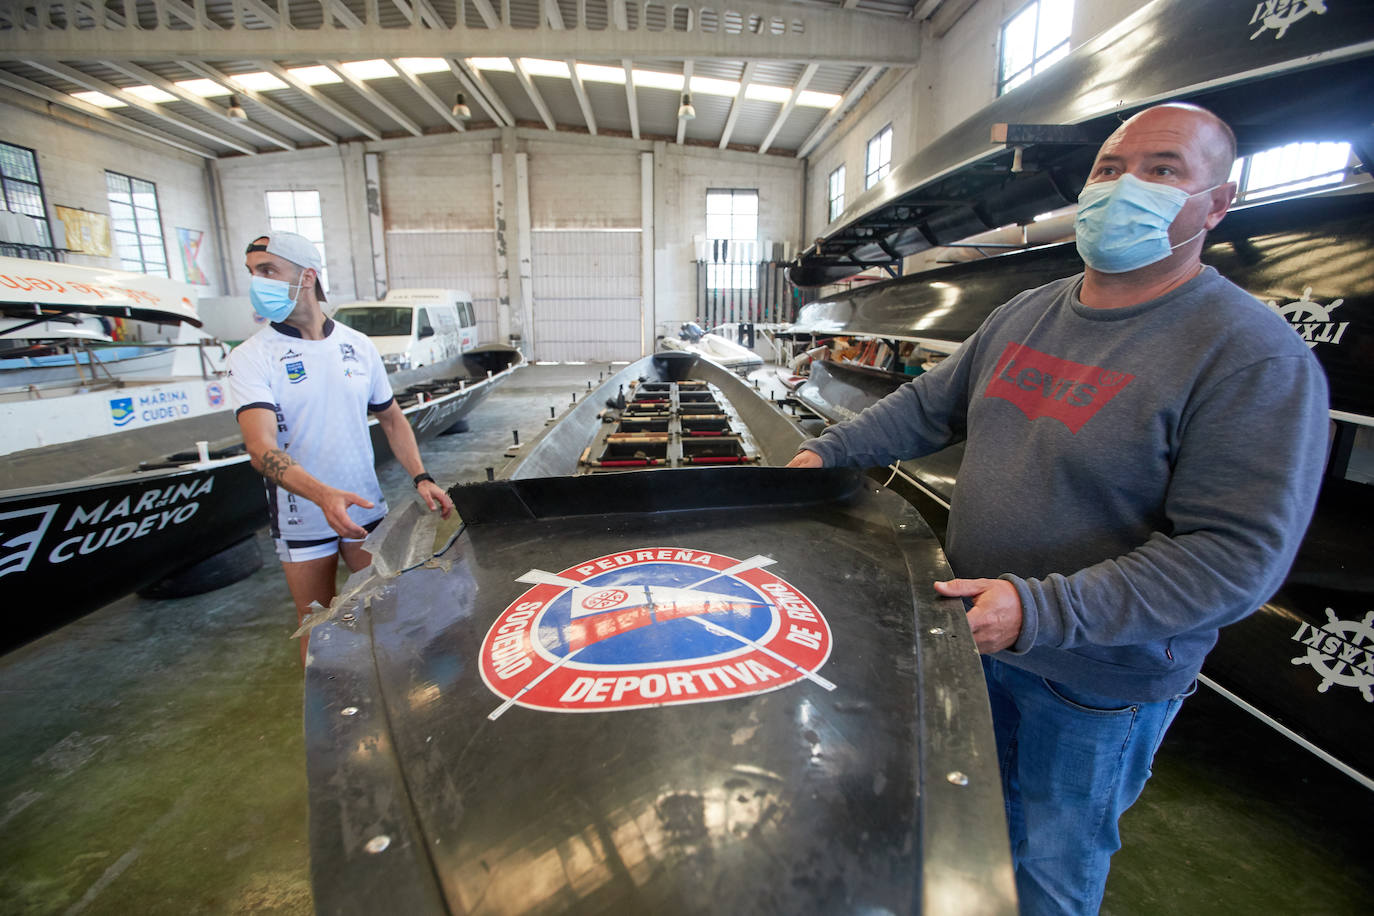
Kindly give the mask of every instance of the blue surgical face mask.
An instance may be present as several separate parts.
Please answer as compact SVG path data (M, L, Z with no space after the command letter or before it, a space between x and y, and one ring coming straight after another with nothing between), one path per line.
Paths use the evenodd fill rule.
M1122 273L1132 271L1167 258L1174 249L1190 242L1205 231L1205 227L1186 240L1175 245L1169 243L1168 230L1182 208L1191 197L1210 192L1220 185L1191 194L1172 186L1144 181L1127 173L1117 179L1086 185L1079 196L1075 226L1078 252L1088 266L1102 273Z
M299 276L296 284L255 276L250 278L249 298L256 312L271 322L280 322L289 316L296 306L302 284Z

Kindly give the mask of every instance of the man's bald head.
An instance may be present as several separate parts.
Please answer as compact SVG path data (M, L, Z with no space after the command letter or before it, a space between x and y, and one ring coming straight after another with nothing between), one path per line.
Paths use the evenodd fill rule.
M1173 129L1192 133L1197 143L1197 149L1205 158L1204 166L1209 185L1218 185L1228 181L1237 153L1236 139L1233 131L1221 118L1204 108L1186 102L1170 102L1148 108L1127 119L1108 140L1108 144L1134 125L1138 129Z

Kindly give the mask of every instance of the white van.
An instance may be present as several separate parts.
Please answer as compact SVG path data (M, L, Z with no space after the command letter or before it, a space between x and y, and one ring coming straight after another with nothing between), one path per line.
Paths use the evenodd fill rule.
M474 347L477 342L476 318L470 294L466 291L441 289L399 289L390 291L382 301L346 303L338 307L333 314L334 319L370 337L378 349L389 371L417 368L451 359Z

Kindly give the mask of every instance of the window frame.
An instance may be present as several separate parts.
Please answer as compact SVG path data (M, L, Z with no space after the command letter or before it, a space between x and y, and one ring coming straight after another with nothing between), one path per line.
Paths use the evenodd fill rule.
M833 222L843 212L845 203L845 184L847 176L845 163L841 163L830 172L827 179L828 217L828 222ZM838 183L838 194L836 189Z
M1234 181L1237 187L1235 204L1282 199L1316 193L1329 188L1339 187L1350 180L1354 147L1350 142L1328 141L1295 141L1237 158L1228 181ZM1344 164L1338 169L1298 175L1276 183L1254 188L1250 187L1255 157L1276 152L1306 143L1321 145L1328 142L1346 147Z
M0 141L0 145L26 153L31 160L36 181L30 181L25 178L12 177L4 173L3 160L0 160L0 201L8 212L17 213L39 219L45 247L53 247L53 240L48 216L46 196L43 190L42 178L36 150L6 141ZM9 182L32 186L37 189L41 214L34 214L22 209L16 209L10 200L9 189Z
M125 253L126 249L120 242L121 229L113 229L115 253L123 270L135 270L128 265L135 262L139 265L135 272L171 279L170 260L167 254L166 237L163 229L160 199L155 182L111 170L105 169L107 202L110 207L112 229L116 221L115 212L116 205L124 205L124 201L117 201L111 196L110 181L112 177L126 182L129 201L127 205L132 212L135 236L138 240L138 258L131 258ZM156 237L163 255L162 272L150 271L148 259L144 255L144 239L155 237L150 233L144 232L139 217L140 208L134 201L134 181L149 186L152 192L154 221L157 231Z
M711 255L707 263L707 288L713 290L752 290L758 287L757 272L754 268L758 261L758 222L760 195L758 188L706 188L707 241ZM730 220L733 233L735 219L740 216L753 216L753 238L733 237L726 238L710 234L711 213L710 202L712 195L727 194L731 195ZM736 212L734 204L737 195L753 196L754 208L752 214ZM735 256L738 251L734 243L747 243L753 256L751 260L742 260ZM727 242L725 257L718 261L715 256L717 240Z
M1045 59L1057 54L1053 63L1069 52L1072 38L1072 18L1068 35L1050 48L1042 51L1038 46L1040 35L1040 17L1043 10L1042 0L1029 0L1000 23L998 35L998 71L996 97L1000 97L1036 75ZM1006 64L1007 28L1033 6L1035 10L1035 23L1032 31L1034 36L1030 51L1030 60L1025 66L1010 75L1005 72ZM1062 48L1065 54L1058 54ZM1070 9L1072 15L1072 3Z
M279 188L277 189L265 189L263 199L269 229L277 229L296 233L305 237L315 244L321 256L320 282L323 289L329 291L329 262L324 238L323 219L323 193L317 188ZM318 216L300 216L295 205L296 194L314 194ZM285 194L291 196L291 216L273 216L270 198L274 194ZM304 219L318 219L320 223L320 238L316 239L300 231L300 222Z
M865 149L865 190L869 189L885 178L891 171L893 126L890 122L868 139ZM874 143L878 144L878 155L882 155L882 140L887 138L887 154L886 159L878 164L876 169L873 165L873 159Z

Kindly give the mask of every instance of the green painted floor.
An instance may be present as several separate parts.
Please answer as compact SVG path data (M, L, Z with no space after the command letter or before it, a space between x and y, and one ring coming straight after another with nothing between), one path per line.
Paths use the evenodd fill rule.
M291 601L265 535L259 534L265 568L244 581L209 594L170 602L125 598L0 658L0 914L84 914L309 913L311 908L300 667ZM1374 914L1374 863L1369 834L1374 821L1374 792L1368 792L1204 688L1185 706L1156 760L1154 777L1121 826L1125 847L1116 858L1103 911L1109 914ZM478 409L468 433L442 438L424 447L428 467L444 484L482 479L485 466L497 465L514 429L526 441L603 367L528 367ZM409 494L409 482L394 464L382 472L383 487L394 505ZM11 608L10 613L42 613L37 608Z

